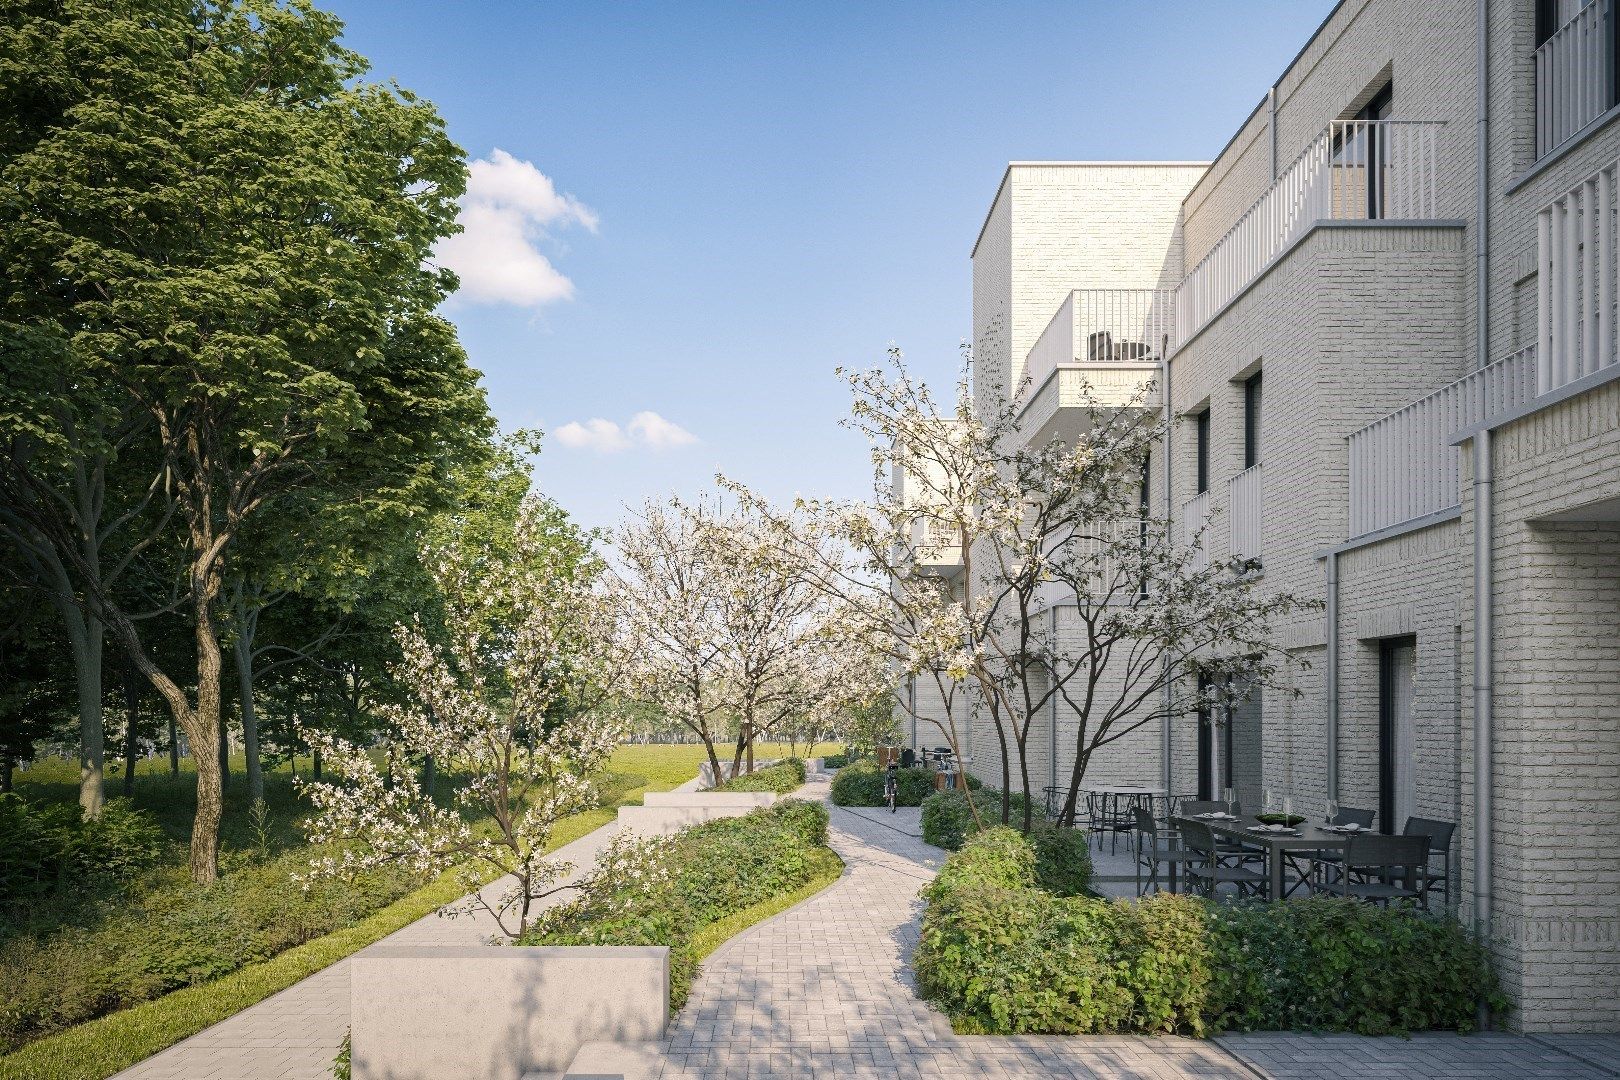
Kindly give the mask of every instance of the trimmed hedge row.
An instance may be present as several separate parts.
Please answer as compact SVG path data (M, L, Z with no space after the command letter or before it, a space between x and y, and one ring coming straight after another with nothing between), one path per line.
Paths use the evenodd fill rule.
M887 805L884 795L886 770L870 758L849 763L837 771L831 783L830 799L837 806L874 807ZM918 807L934 790L934 770L915 767L898 770L897 806Z
M1274 904L1220 904L1193 897L1161 894L1130 902L1059 896L1036 886L1037 850L1014 830L996 827L970 838L923 893L928 902L915 961L920 989L965 1033L1181 1033L1199 1035L1225 1030L1341 1030L1373 1035L1429 1029L1471 1030L1481 997L1493 1008L1505 1007L1484 951L1455 920L1404 907L1384 909L1341 897L1319 897Z
M735 792L773 792L784 795L794 792L806 782L807 768L803 760L795 757L786 759L773 765L759 769L752 773L740 775L716 789Z
M804 886L838 860L826 847L828 811L819 803L789 799L739 817L716 820L691 827L653 849L659 872L613 875L572 902L550 911L517 943L521 945L663 945L671 947L671 1007L683 1006L699 969L693 941L700 930L724 918Z
M1085 832L1059 827L1038 819L1027 840L1034 856L1033 885L1060 896L1082 895L1088 891L1092 870L1090 851ZM934 793L922 804L922 834L925 842L950 850L958 850L978 828L968 807L968 800L962 793L953 790ZM974 792L973 800L985 825L1019 836L1017 832L1000 826L1001 793L990 789ZM1014 821L1021 821L1024 799L1015 792L1010 798L1010 812Z

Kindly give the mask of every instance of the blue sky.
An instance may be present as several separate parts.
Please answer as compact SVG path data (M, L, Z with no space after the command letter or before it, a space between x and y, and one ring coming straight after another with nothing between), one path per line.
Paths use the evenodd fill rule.
M861 495L871 480L864 445L838 425L849 399L833 367L875 363L892 341L931 383L949 386L969 324L970 247L1006 162L1015 159L1205 159L1215 154L1331 7L1330 0L1124 4L644 4L324 0L347 23L346 44L372 59L375 75L393 79L436 103L477 169L468 220L478 226L452 256L470 268L467 293L448 307L503 426L539 426L548 433L537 482L587 525L610 525L646 496L703 491L719 469L772 497Z

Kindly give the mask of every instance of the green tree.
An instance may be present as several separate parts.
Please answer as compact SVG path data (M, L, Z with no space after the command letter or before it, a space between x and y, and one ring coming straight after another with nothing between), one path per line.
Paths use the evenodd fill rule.
M56 556L74 570L84 607L104 624L165 701L196 751L198 796L190 853L191 875L203 883L217 876L221 775L204 748L217 745L221 719L221 601L241 534L280 500L328 482L327 469L345 456L407 454L431 475L437 454L414 442L421 428L390 432L375 422L388 409L432 414L438 433L487 425L485 407L451 327L433 312L455 281L426 263L436 241L452 232L466 168L434 108L405 91L365 81L365 61L337 44L340 21L300 0L69 0L8 6L0 19L0 109L21 122L0 144L0 346L30 372L67 359L80 377L57 394L111 404L111 415L141 415L140 440L118 451L159 463L162 493L178 524L184 558L182 594L194 643L195 677L165 669L142 640L142 631L64 530L45 530ZM62 405L40 376L6 410L72 469L83 459L54 419ZM27 458L3 462L12 474L35 469Z

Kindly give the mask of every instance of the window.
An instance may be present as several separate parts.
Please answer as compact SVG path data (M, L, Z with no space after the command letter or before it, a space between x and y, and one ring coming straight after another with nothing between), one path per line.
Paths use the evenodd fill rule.
M1393 109L1393 83L1387 83L1347 122L1337 124L1333 142L1333 167L1339 174L1334 183L1336 211L1335 216L1354 216L1357 211L1364 212L1366 219L1384 218L1386 168L1389 164L1389 141L1385 125L1378 123L1389 119ZM1338 206L1342 199L1350 205Z
M1251 468L1261 462L1262 376L1261 372L1257 372L1244 382L1244 468Z
M1196 494L1207 492L1209 485L1210 435L1210 412L1207 408L1196 416Z

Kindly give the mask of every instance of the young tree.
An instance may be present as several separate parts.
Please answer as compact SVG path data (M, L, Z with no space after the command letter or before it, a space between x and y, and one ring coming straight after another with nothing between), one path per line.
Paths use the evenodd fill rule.
M35 369L59 356L76 375L69 384L33 378L4 415L22 417L25 436L52 451L0 459L12 487L48 490L52 474L81 472L115 451L147 466L132 472L157 478L116 503L117 522L150 491L160 492L181 528L184 604L193 634L194 671L184 677L160 664L81 540L104 531L93 513L34 513L23 528L69 570L65 591L116 639L163 698L196 752L198 801L189 854L193 878L204 883L217 876L221 773L206 749L219 743L222 663L218 606L242 529L287 493L322 483L324 466L335 452L407 453L431 461L433 449L372 427L379 411L419 416L441 436L487 425L487 411L451 327L433 312L455 280L426 264L436 242L452 232L465 163L432 107L404 92L364 81L365 62L337 44L340 23L306 4L226 0L203 5L32 5L9 9L0 26L10 61L0 73L0 105L15 106L25 122L0 144L0 183L10 195L0 212L0 325L5 348L35 358ZM83 440L61 420L82 399L95 403L97 437ZM140 445L110 437L107 416L138 416Z
M445 807L430 796L412 771L397 770L390 781L367 748L328 733L308 732L309 742L322 749L332 780L301 784L316 808L306 825L312 843L338 845L338 852L313 864L316 876L343 876L389 864L429 874L457 866L470 894L451 913L486 912L505 935L515 939L529 926L533 902L564 888L570 865L544 856L558 819L592 804L595 782L617 742L620 724L610 708L616 681L611 607L597 584L596 566L555 540L551 505L532 497L524 506L508 551L433 548L426 557L444 600L448 642L436 647L415 622L398 629L403 658L394 675L411 693L405 704L383 708L391 736L381 745L386 761L427 755L469 778ZM479 889L492 876L506 882L497 892ZM475 829L472 820L487 815L491 832Z

